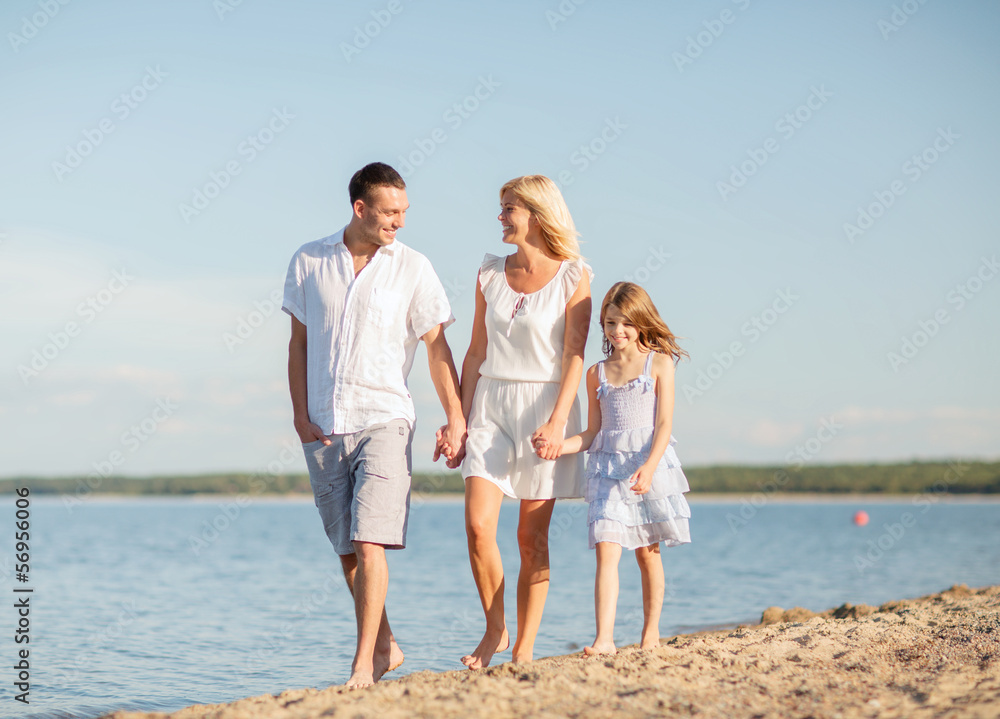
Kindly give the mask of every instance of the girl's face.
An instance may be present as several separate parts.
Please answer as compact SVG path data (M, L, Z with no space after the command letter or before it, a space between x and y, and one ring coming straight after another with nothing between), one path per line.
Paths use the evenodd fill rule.
M615 350L620 351L638 340L638 331L613 303L606 308L603 327L605 336Z
M537 224L533 218L530 211L516 196L512 190L508 189L501 199L501 210L498 218L501 223L503 234L502 241L509 244L518 244L526 238L531 228Z

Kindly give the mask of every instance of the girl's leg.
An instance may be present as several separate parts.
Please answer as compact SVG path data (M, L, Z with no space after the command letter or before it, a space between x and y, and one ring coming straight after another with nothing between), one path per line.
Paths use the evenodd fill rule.
M555 500L521 500L519 524L517 533L521 563L517 591L517 636L513 650L513 662L530 662L533 657L533 647L540 624L548 589L549 577L548 531Z
M644 622L640 647L644 649L652 649L659 646L659 622L662 608L665 586L664 575L659 543L636 549L636 557L640 570L643 595Z
M584 649L584 653L589 656L600 654L612 654L616 652L614 641L614 628L619 586L618 565L622 552L622 546L613 542L597 542L596 547L597 569L595 581L595 605L597 632L595 640L591 646Z
M486 618L486 630L483 638L475 650L460 660L472 670L488 666L494 653L509 648L509 639L504 618L504 575L500 551L496 541L497 526L503 494L495 484L481 477L472 476L466 479L465 516L469 555L473 574Z

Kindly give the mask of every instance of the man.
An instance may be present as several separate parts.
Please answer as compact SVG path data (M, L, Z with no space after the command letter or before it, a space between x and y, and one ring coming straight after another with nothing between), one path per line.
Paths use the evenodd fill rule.
M427 346L430 374L447 416L447 424L439 432L435 462L444 446L446 459L454 459L465 432L457 374L443 328L455 321L443 288L426 257L396 240L408 207L404 181L393 167L373 162L356 173L348 186L354 212L348 225L335 235L303 245L291 260L285 284L283 308L292 318L288 371L295 428L302 442L316 503L327 534L341 560L347 583L354 598L358 631L356 653L347 687L367 687L404 661L393 635L384 609L389 578L384 549L403 549L408 518L414 407L405 383L419 339Z

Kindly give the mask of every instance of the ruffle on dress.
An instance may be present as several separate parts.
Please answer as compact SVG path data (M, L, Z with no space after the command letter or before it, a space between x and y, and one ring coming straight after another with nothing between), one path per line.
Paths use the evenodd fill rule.
M564 261L557 273L562 273L560 284L564 296L567 302L575 291L585 271L593 282L594 274L590 266L582 259ZM480 267L479 274L480 287L485 292L498 278L506 284L506 279L499 276L505 271L506 256L498 256L490 253L486 253ZM547 289L548 285L542 289Z
M497 279L499 271L503 271L503 263L506 258L486 253L480 267L479 274L479 280L481 289L485 292Z
M636 495L629 487L629 478L641 467L649 453L652 437L649 428L626 429L600 432L589 452L586 471L587 483L587 500L615 499L627 503L642 501L642 495ZM653 473L649 494L654 497L688 492L690 488L675 450L676 440L671 436L670 443Z
M600 399L607 396L609 392L620 389L630 389L634 387L640 387L645 391L655 391L655 378L649 375L641 375L621 387L616 387L603 381L597 388L597 398Z
M594 280L594 274L591 267L581 258L579 259L565 262L565 269L562 280L562 286L566 302L574 294L582 278L585 269L591 282Z
M620 545L625 549L633 550L661 542L669 548L691 542L688 518L679 517L662 522L630 527L616 521L603 519L589 523L589 545L593 550L598 542L612 542Z
M691 515L690 507L684 495L678 494L655 499L651 499L640 502L625 503L610 499L597 499L590 502L588 521L594 522L604 519L618 522L628 527L632 527L648 524L668 522L678 518L689 519Z

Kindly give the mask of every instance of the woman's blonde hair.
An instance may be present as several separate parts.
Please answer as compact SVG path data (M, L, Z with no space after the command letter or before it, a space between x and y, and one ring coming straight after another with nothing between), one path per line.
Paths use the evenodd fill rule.
M577 260L580 256L577 231L564 199L556 184L546 176L538 175L529 175L513 179L505 183L500 190L501 200L507 190L511 190L518 199L525 204L540 225L542 237L548 249L556 258L564 260Z
M674 335L660 316L648 293L639 285L629 282L618 282L611 287L605 296L601 306L600 317L601 327L603 331L607 308L613 305L638 332L638 344L648 350L670 355L676 363L683 356L688 356L688 353L680 348ZM610 356L613 348L606 335L603 336L602 350L606 356Z

